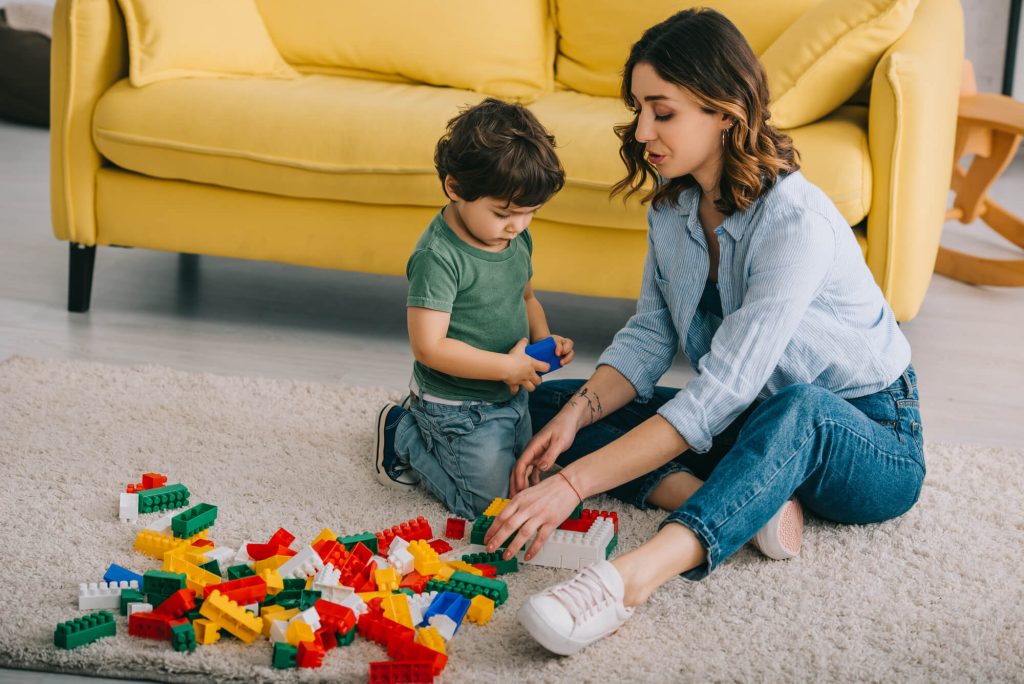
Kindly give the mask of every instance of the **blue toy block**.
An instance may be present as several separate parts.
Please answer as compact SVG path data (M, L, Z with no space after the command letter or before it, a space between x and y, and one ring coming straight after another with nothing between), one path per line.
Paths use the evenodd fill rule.
M549 370L538 374L542 375L552 372L561 368L561 362L559 357L555 354L556 346L554 337L549 337L528 346L524 349L526 354L538 360L549 364Z
M471 600L453 592L441 592L434 599L426 611L420 626L428 626L430 617L439 614L444 614L452 620L457 631L471 604Z
M140 588L143 582L143 576L118 565L112 563L103 576L102 580L105 582L137 581Z

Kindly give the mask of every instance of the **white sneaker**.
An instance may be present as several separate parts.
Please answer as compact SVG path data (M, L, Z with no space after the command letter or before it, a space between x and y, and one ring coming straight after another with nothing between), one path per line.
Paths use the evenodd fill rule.
M612 563L603 560L585 568L570 579L531 596L520 609L518 615L519 621L535 640L551 652L562 655L570 655L616 631L633 614L634 609L623 606L624 586L621 576Z
M802 506L795 497L787 501L750 541L763 555L776 560L782 560L792 558L800 553L804 520Z

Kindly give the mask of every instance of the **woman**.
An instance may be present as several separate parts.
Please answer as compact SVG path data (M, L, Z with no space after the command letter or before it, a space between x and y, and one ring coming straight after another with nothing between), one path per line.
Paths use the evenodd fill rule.
M648 30L633 47L625 68L622 96L636 116L618 129L627 175L614 192L636 193L650 176L656 179L649 216L649 248L636 313L616 336L589 380L545 383L530 398L536 433L513 469L510 501L491 526L484 543L493 551L509 538L508 558L533 538L525 557L532 558L554 530L584 498L604 491L643 508L656 506L670 512L657 533L643 545L610 561L603 561L528 599L518 615L525 628L548 650L569 655L615 631L654 590L675 575L701 580L751 538L771 558L789 558L799 551L803 506L823 519L852 524L879 522L902 515L917 502L925 472L917 391L909 346L867 267L851 230L828 197L801 175L790 138L768 124L768 93L763 69L737 28L717 11L685 10ZM698 375L681 390L655 387L681 344ZM541 480L557 459L561 472Z

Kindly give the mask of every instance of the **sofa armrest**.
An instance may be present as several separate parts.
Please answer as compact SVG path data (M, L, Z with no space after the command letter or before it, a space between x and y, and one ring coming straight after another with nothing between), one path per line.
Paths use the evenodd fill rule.
M930 283L942 229L949 190L963 56L963 16L958 0L922 0L907 31L882 57L873 75L869 111L869 149L875 182L867 229L867 263L900 322L916 316Z
M95 196L96 175L103 161L92 140L92 118L97 101L112 84L128 75L128 53L123 19L115 0L58 0L55 6L51 60L50 108L51 142L51 212L54 233L58 239L93 245L96 241Z

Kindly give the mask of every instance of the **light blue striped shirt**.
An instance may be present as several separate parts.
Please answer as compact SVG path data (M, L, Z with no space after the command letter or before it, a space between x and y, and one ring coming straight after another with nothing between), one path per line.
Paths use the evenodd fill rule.
M649 210L648 252L636 311L597 362L618 369L633 385L640 401L649 401L655 385L671 365L685 330L684 352L698 375L658 410L698 454L708 451L715 437L755 400L764 399L791 384L814 384L849 399L882 390L898 378L910 363L911 349L866 264L853 233L830 199L798 171L785 177L743 212L734 212L714 231L720 243L719 286L725 320L697 308L709 272L709 254L698 212L700 189L696 186L683 192L677 204Z

